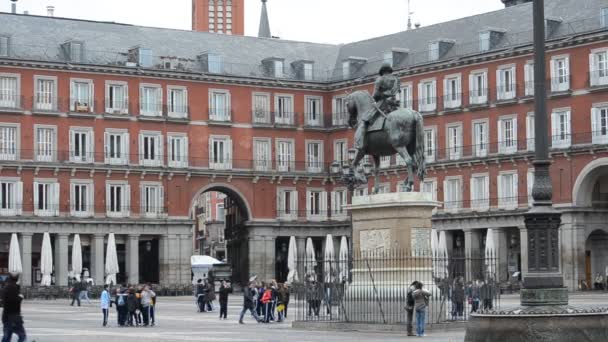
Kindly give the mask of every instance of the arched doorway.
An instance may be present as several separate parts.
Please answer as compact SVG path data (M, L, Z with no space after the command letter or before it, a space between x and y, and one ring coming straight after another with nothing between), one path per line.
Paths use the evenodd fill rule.
M603 277L605 277L606 268L608 267L608 247L608 231L599 229L592 232L587 238L585 244L585 276L588 286L592 287L597 274L599 274Z
M229 264L232 269L232 281L236 283L245 284L248 279L249 271L248 266L248 233L245 223L250 220L251 214L250 208L244 197L239 190L228 184L210 184L197 192L192 201L191 208L191 217L195 222L195 251L199 254L212 256Z

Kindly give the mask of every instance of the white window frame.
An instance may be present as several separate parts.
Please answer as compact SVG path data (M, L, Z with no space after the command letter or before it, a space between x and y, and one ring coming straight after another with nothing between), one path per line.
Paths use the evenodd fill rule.
M70 215L74 217L90 217L94 216L95 211L94 204L95 206L94 195L94 185L93 180L85 179L70 179ZM86 190L84 195L80 194L81 199L77 199L75 188L78 187L84 186ZM84 200L84 210L76 210L82 208L77 208L77 202Z
M34 214L35 216L46 217L57 216L59 215L60 195L60 186L56 179L45 179L35 178L33 184L33 192ZM42 195L47 203L42 205L45 208L39 208L39 184L44 184L46 194Z
M324 148L322 140L305 140L306 152L306 166L307 172L316 173L323 172L324 166L324 158L323 154ZM318 153L316 157L311 154L311 148L312 144L317 145Z
M418 90L419 112L431 112L436 111L437 107L437 93L436 78L421 80L418 86Z
M361 197L368 196L368 187L366 186L361 186L357 188L356 188L353 193L353 197Z
M440 42L436 41L434 42L430 42L428 46L428 58L430 62L439 60L440 54L440 50L439 52L440 46Z
M336 162L343 163L348 162L348 140L346 139L337 139L333 141L333 157L334 155L333 161ZM342 146L342 148L339 147Z
M121 115L125 115L129 113L128 88L128 82L124 81L115 81L109 80L105 82L105 112L109 114ZM122 88L122 93L118 97L114 90L115 86L117 88Z
M23 204L23 183L20 178L16 177L0 177L0 216L18 216L22 214ZM6 188L9 190L5 196L3 196L1 191ZM1 185L5 183L8 185ZM10 189L8 189L9 185L10 184Z
M431 195L430 199L434 201L437 201L438 195L438 186L437 178L426 178L420 183L420 187L419 191L422 193L426 193ZM437 212L437 208L433 209L433 213ZM431 191L426 191L429 190Z
M57 111L57 76L35 75L34 78L34 110L45 111ZM51 86L49 87L52 89L41 89L40 82L50 82Z
M131 212L130 202L131 200L131 192L129 183L126 181L106 181L106 216L111 217L129 217ZM111 187L120 187L120 201L119 206L117 205L112 206L111 193ZM116 210L117 208L121 210Z
M478 70L472 71L469 75L469 101L471 105L477 105L486 104L488 101L488 75L487 68L483 70ZM481 76L481 88L478 82Z
M437 155L437 126L428 126L424 128L424 144L425 158L427 163L431 163L436 161Z
M168 166L174 168L183 168L188 167L189 163L188 155L189 156L188 149L189 151L188 137L187 133L167 133L167 154Z
M535 80L534 75L534 60L529 60L531 61L527 61L524 65L524 81L525 85L524 90L524 95L527 96L534 96L535 87L534 80Z
M558 56L552 56L551 59L551 92L562 92L570 90L570 60L569 55L560 55ZM559 67L561 62L562 68Z
M139 131L139 164L142 166L158 167L163 165L163 155L164 157L163 149L164 151L163 137L162 133L158 131ZM145 138L154 138L154 146L152 151L149 142L148 145L149 150L145 151Z
M21 138L20 133L20 129L21 125L18 123L0 123L0 161L15 161L20 159Z
M608 103L601 104L593 104L591 111L591 120L592 142L594 144L608 144Z
M604 28L608 27L608 7L605 7L600 9L600 20L602 28Z
M551 116L551 133L551 148L567 148L571 146L571 112L570 108L561 108L559 109L553 109ZM565 119L565 122L562 127L561 119L562 115Z
M293 139L275 138L276 148L276 170L280 172L291 172L295 171L295 140ZM285 143L290 145L290 149L289 153L283 153L281 145ZM289 158L284 158L287 156ZM285 156L282 155L285 154Z
M93 163L95 159L94 140L94 132L92 127L84 127L70 126L69 131L69 158L70 162L75 163ZM82 141L77 141L75 135L78 135L80 138L85 137L84 152L83 151L83 146L79 147L80 152L77 156L76 145L81 145Z
M413 109L413 86L412 82L405 82L407 83L402 83L398 97L400 101L400 104L401 108L412 109Z
M463 126L462 122L452 122L447 124L446 125L446 146L448 147L447 156L449 160L457 160L462 159L463 155Z
M517 170L512 170L508 171L501 171L497 177L498 208L502 209L516 209L518 206L518 174ZM505 189L505 182L504 177L508 176L512 176L510 184L511 190Z
M497 133L498 135L498 152L501 154L515 154L518 150L517 115L507 115L499 117L498 122L497 121L498 127ZM511 135L511 139L505 136L505 131L503 131L504 126L504 122L509 121L507 120L512 120Z
M254 170L263 172L272 170L272 138L265 138L253 137L253 152Z
M277 187L277 218L281 220L290 221L294 221L298 219L298 192L295 187ZM289 210L287 210L285 200L286 202L285 195L286 191L290 193L289 198Z
M188 118L188 91L187 87L183 86L169 85L167 88L167 113L168 117L173 118L177 118L181 119ZM181 101L172 95L180 93L182 97Z
M482 52L487 52L491 50L491 32L489 31L481 31L483 32L479 32L479 51Z
M589 57L590 82L590 86L601 86L608 85L608 48L593 49Z
M274 95L274 114L275 124L282 125L295 125L294 100L294 94L284 94L278 93ZM287 103L284 102L287 101Z
M0 35L0 56L4 57L8 57L10 55L11 51L11 41L10 36L2 35Z
M335 188L331 193L331 218L334 220L341 221L347 219L348 216L345 207L348 203L347 204L348 198L348 193L347 189L342 187Z
M9 108L13 109L21 107L21 75L13 73L0 73L0 108ZM7 87L10 82L13 86L9 88Z
M470 182L470 206L471 210L478 211L487 211L489 208L489 188L490 184L489 180L490 178L488 173L477 173L471 175Z
M334 96L332 100L332 126L343 126L348 125L349 116L346 103L346 96Z
M379 160L379 168L385 169L386 168L390 168L391 164L392 156L381 156Z
M302 69L303 67L303 72L304 80L309 81L315 80L314 79L314 64L312 63L303 63Z
M449 176L445 177L443 186L444 206L444 210L447 212L455 212L459 211L462 207L462 192L463 187L462 176ZM452 184L452 182L458 182L456 185Z
M93 80L89 79L77 78L70 78L70 111L74 112L78 112L91 113L94 111L94 84ZM84 95L80 94L80 90L76 86L76 84L88 84L88 94Z
M128 165L130 161L129 150L130 146L129 133L127 129L115 129L106 129L104 133L104 163L112 165ZM120 137L120 151L114 155L119 155L119 157L112 156L112 148L110 147L111 135L118 136Z
M527 202L529 207L532 207L534 201L533 198L532 194L534 181L534 168L529 168L527 171L526 179L527 195Z
M489 146L489 136L490 138L489 129L490 125L488 119L481 119L472 121L472 126L473 156L478 158L482 158L488 156ZM481 129L478 128L481 127Z
M285 77L284 68L284 61L282 60L274 60L273 63L274 77L277 78L283 78Z
M230 136L226 135L209 135L209 168L217 170L228 170L232 168L232 140ZM215 153L214 146L217 142L219 148L220 143L223 145L221 155L216 155Z
M342 62L342 77L344 80L349 79L351 75L350 70L350 61L347 60Z
M140 216L148 218L157 218L161 217L165 213L164 206L164 188L162 183L158 182L146 182L140 182ZM153 189L155 193L153 195L154 197L151 201L147 192L148 188Z
M515 99L516 95L516 66L513 64L509 65L504 65L499 67L496 72L497 94L497 101L510 100Z
M139 88L140 110L140 116L157 117L161 117L163 110L163 95L162 86L159 84L144 83L140 83ZM150 97L149 99L145 97Z
M326 220L328 215L327 214L328 208L327 204L328 194L323 188L307 188L306 193L306 204L307 220L312 221L319 221ZM314 197L318 196L318 204L314 198Z
M323 126L323 98L320 96L309 96L304 96L306 117L305 116L307 126L315 127L319 127ZM313 107L311 103L316 102L316 106ZM313 111L312 108L316 108L316 112Z
M527 150L530 151L534 151L535 149L535 131L534 114L535 113L531 112L527 114L526 119L526 134Z
M231 94L229 90L225 89L209 89L209 121L225 122L229 122L232 120L231 115ZM220 96L223 96L223 106L220 100Z
M444 77L443 87L444 93L444 108L447 109L459 108L462 104L462 76L459 72L459 74L448 75Z
M57 126L51 125L44 125L34 124L34 160L40 162L55 162L57 158ZM50 146L43 148L49 153L39 154L42 152L41 145L44 143L39 141L39 129L47 129L51 130L50 135Z
M271 124L270 114L271 116L271 97L270 93L253 92L252 97L252 115L253 123L266 124ZM260 98L260 103L255 99ZM265 99L262 101L261 99Z

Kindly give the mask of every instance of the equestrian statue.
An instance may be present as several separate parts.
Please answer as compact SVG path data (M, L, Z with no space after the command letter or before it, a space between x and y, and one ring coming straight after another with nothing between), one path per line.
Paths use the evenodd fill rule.
M391 156L398 153L404 160L407 167L408 175L405 181L405 192L413 191L414 179L414 172L422 182L426 173L424 146L423 120L420 113L406 108L400 108L400 104L397 98L400 88L400 80L392 74L394 69L388 64L383 64L379 72L379 76L376 81L373 97L366 91L356 91L348 95L346 102L349 115L349 126L357 127L355 135L355 148L357 152L352 166L354 170L356 179L361 183L367 183L367 179L358 166L365 155L371 155L374 162L374 173L375 179L373 193L379 193L378 179L380 156Z

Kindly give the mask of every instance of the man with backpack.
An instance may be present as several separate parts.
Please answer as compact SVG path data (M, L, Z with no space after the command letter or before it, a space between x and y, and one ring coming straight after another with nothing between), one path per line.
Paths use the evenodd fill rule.
M122 285L120 288L116 290L116 301L115 299L117 310L117 317L118 325L120 326L124 326L126 322L127 318L128 309L127 306L127 293L123 290Z
M75 301L77 301L77 305L80 307L81 306L80 295L82 288L82 283L75 278L73 278L73 283L71 291L72 299L72 301L70 305L73 306Z
M416 336L413 331L413 319L415 303L415 300L412 293L416 290L416 286L418 283L418 281L414 281L409 287L407 293L406 300L406 304L407 328L407 336Z

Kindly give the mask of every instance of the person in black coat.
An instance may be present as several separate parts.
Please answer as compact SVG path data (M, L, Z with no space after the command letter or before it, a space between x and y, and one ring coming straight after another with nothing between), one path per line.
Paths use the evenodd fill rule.
M244 324L243 319L246 312L250 311L255 320L259 323L261 320L257 313L254 309L254 299L256 291L256 287L254 282L250 282L248 287L243 290L243 308L240 314L239 321L240 324Z
M232 289L230 285L230 284L225 281L222 281L221 286L219 290L220 315L220 319L227 319L227 315L228 297L231 292L232 294Z
M2 299L4 307L2 315L2 321L4 328L4 333L2 341L11 341L13 333L18 336L18 341L22 342L26 340L26 333L23 324L23 319L21 315L21 304L23 297L20 293L20 287L17 283L19 276L11 274L7 283L3 290Z

